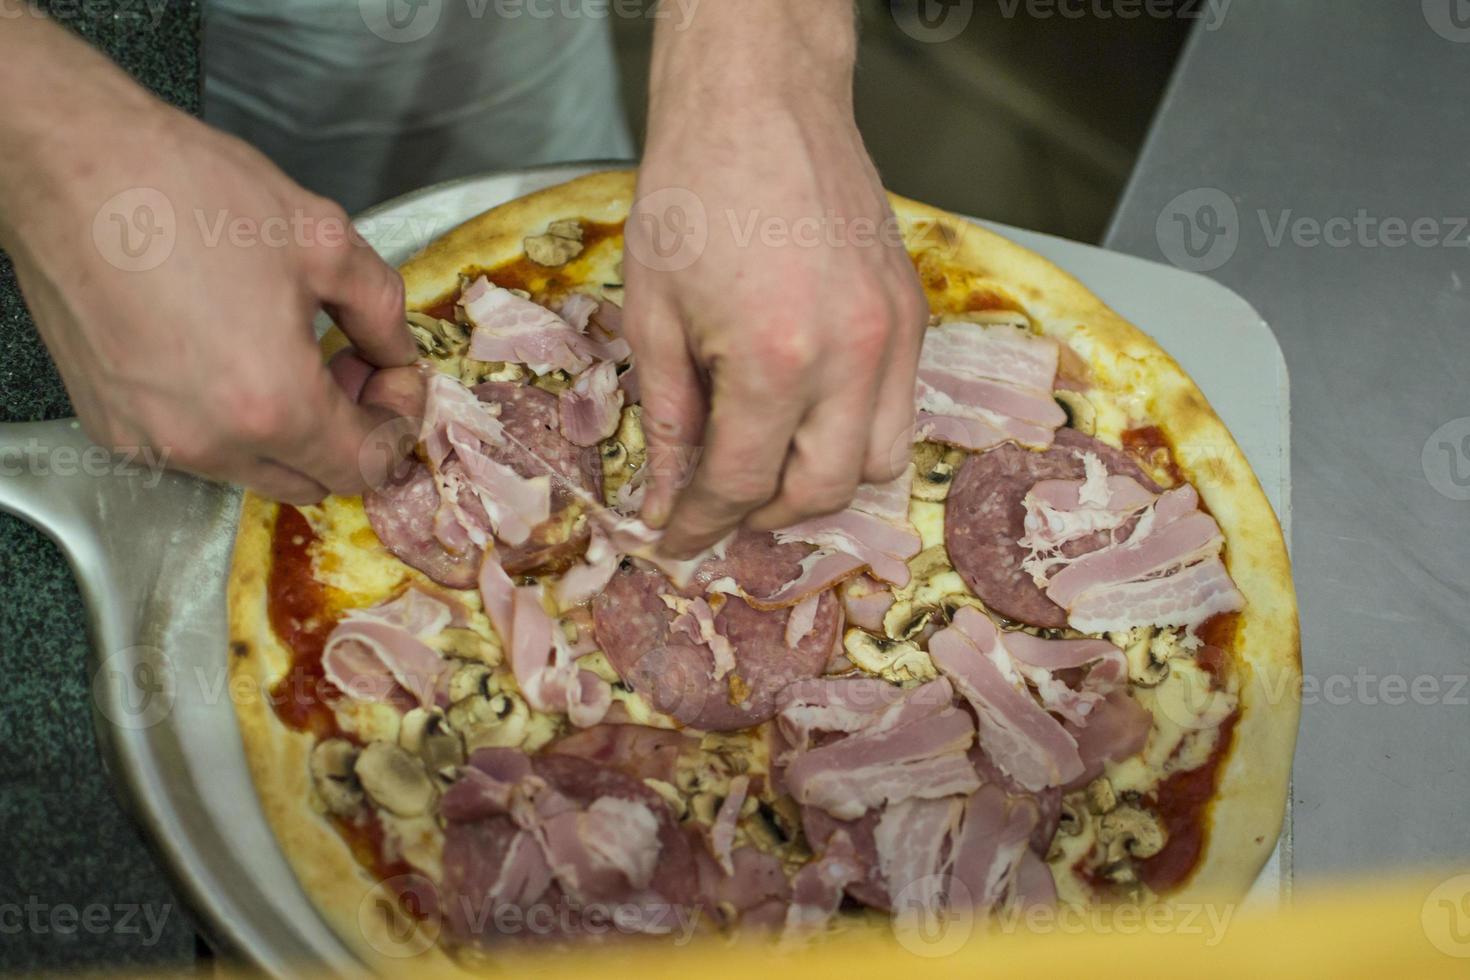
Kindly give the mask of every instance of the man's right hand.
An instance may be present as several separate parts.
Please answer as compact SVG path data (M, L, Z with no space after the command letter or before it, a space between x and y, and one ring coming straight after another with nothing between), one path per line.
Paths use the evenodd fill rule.
M242 484L289 503L315 502L327 493L360 493L366 480L358 459L369 433L398 414L415 414L423 398L415 345L405 327L402 279L369 247L355 237L341 208L302 189L253 149L147 97L106 60L48 23L29 23L0 34L0 57L31 33L69 76L48 93L45 81L30 81L30 92L47 92L50 120L19 111L1 123L0 240L14 261L22 291L88 435L103 447L150 447L175 468ZM366 361L381 369L354 403L322 363L310 325L318 309L327 309Z

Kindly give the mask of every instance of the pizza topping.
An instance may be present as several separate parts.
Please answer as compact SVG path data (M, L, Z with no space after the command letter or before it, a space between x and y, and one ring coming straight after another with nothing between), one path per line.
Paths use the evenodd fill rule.
M559 395L558 400L561 432L572 443L579 446L593 446L612 436L618 427L625 394L619 387L616 365L609 361L600 361L577 377L572 387Z
M396 599L368 609L350 609L328 637L321 660L327 680L348 696L363 701L399 702L404 691L421 705L426 708L435 702L438 679L449 668L449 662L425 641L449 625L453 613L447 604L413 587Z
M470 752L483 748L519 747L526 741L530 720L530 711L524 699L512 691L479 691L456 701L447 710L447 721L463 739L466 750Z
M670 626L671 632L680 633L691 641L707 648L711 653L714 665L712 676L717 681L726 678L736 667L734 648L728 639L719 632L715 619L715 612L704 596L688 598L670 594L661 594L659 599L677 614Z
M882 632L885 615L894 603L894 595L885 585L864 574L848 580L840 588L847 622L852 625L873 632Z
M354 770L358 754L358 748L343 738L331 738L318 743L313 747L309 762L313 785L330 813L337 816L351 816L362 806L363 792Z
M451 728L442 709L414 708L403 717L399 732L399 744L404 750L420 759L430 774L442 777L464 762L465 744L459 734Z
M969 457L959 469L945 506L944 539L949 558L966 585L995 613L1017 622L1039 627L1059 628L1068 626L1067 612L1052 601L1023 567L1029 552L1020 542L1026 534L1024 497L1044 480L1082 480L1085 476L1084 456L1089 453L1099 458L1113 475L1130 477L1153 493L1159 489L1124 452L1068 428L1057 431L1053 448L1037 453L1014 445L1005 445ZM1075 539L1061 546L1062 555L1074 555L1106 544L1105 533Z
M455 322L417 312L409 311L406 315L407 326L423 356L434 358L448 358L462 353L468 343L468 335L462 326Z
M844 636L844 651L853 665L869 674L897 684L932 681L937 676L937 672L929 655L916 643L876 636L861 629L849 629Z
M473 588L483 552L471 544L459 553L448 551L435 534L435 517L441 502L438 486L429 468L415 461L407 464L401 473L390 477L382 486L370 490L363 495L364 508L370 524L380 540L399 559L422 572L441 585L457 589Z
M956 472L964 457L964 451L937 442L921 441L914 445L913 456L916 473L912 483L911 492L916 499L933 502L942 501L947 498Z
M1000 769L1026 789L1039 790L1069 782L1081 774L1083 767L1075 741L1056 719L1033 700L1024 683L1015 676L1014 662L1004 644L1023 634L1007 634L1005 639L987 617L970 608L959 609L951 626L933 635L928 650L940 669L975 709L979 722L979 743Z
M1060 356L1057 341L1008 325L982 325L951 320L926 330L917 383L918 437L949 443L966 449L983 450L1011 440L1035 448L1050 447L1055 429L1066 422L1066 414L1051 397Z
M1015 871L1027 849L1031 834L1039 815L1034 801L1011 797L995 784L988 784L972 795L966 803L960 829L953 842L953 868L946 895L946 905L951 908L991 909L999 903L1013 879Z
M1053 392L1053 396L1066 414L1066 423L1068 427L1087 435L1092 436L1096 434L1096 408L1082 392L1062 387L1059 380L1058 386Z
M1032 551L1023 566L1044 589L1049 600L1068 610L1069 624L1085 632L1106 632L1136 625L1187 627L1189 639L1207 619L1222 612L1238 611L1245 605L1219 558L1224 539L1213 517L1199 509L1198 493L1188 483L1156 495L1128 476L1108 476L1104 464L1094 454L1085 453L1086 480L1038 482L1024 498L1026 535L1018 542ZM1065 545L1086 541L1089 547L1065 553Z
M735 840L738 820L746 801L751 779L745 775L738 775L731 780L728 793L720 803L708 835L710 851L727 875L733 875L732 850Z
M559 267L580 255L583 250L583 228L574 218L551 222L545 234L525 238L523 243L526 256L533 262L544 267Z
M839 829L829 837L820 856L802 867L792 881L791 903L786 912L782 940L784 944L799 944L824 929L839 907L846 887L863 876L863 865L849 837Z
M889 908L901 914L921 910L936 911L942 901L944 876L949 867L949 839L959 828L967 804L961 795L935 799L909 799L890 805L883 810L873 830L873 838L878 870L887 892Z
M597 354L586 337L554 312L510 290L501 288L482 275L465 289L460 299L466 317L473 326L468 355L476 360L513 362L525 365L537 375L560 369L575 375L589 367Z
M776 532L777 542L803 541L833 552L844 553L861 559L877 578L902 586L908 582L909 572L906 562L921 550L921 539L908 520L908 506L915 469L911 465L897 478L884 484L864 484L859 487L853 503L843 511L806 520Z
M789 648L796 646L815 628L816 616L821 600L821 594L813 594L791 608L787 617L785 636L785 641Z
M355 762L354 771L369 799L377 806L397 816L404 817L418 816L427 812L435 797L434 786L418 760L392 742L374 741L361 751Z
M882 804L913 797L932 798L971 791L980 784L965 754L974 739L974 726L968 716L951 706L953 688L941 678L910 692L900 692L896 698L862 681L835 681L823 687L805 686L799 695L786 700L782 719L797 735L794 744L807 744L806 732L834 724L846 737L796 751L786 766L784 778L789 793L800 803L818 806L839 819L853 819ZM836 685L861 683L859 687L845 689Z

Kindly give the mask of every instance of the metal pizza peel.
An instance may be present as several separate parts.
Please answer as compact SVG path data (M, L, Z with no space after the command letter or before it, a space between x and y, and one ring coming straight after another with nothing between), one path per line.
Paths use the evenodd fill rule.
M160 469L143 459L112 460L88 442L75 420L0 425L0 507L38 526L59 544L78 580L89 622L94 718L106 765L127 809L141 826L174 883L215 942L273 976L291 976L307 970L357 974L363 966L317 915L277 847L251 783L228 689L225 592L241 492ZM1286 367L1269 328L1242 298L1204 277L1062 239L984 222L987 226L1048 258L1084 282L1108 304L1154 337L1195 378L1244 449L1290 539L1289 417ZM436 185L373 208L355 219L361 233L394 265L466 218L535 190L618 164L581 164L482 175ZM1271 907L1290 894L1290 803L1278 848L1256 883L1250 901Z

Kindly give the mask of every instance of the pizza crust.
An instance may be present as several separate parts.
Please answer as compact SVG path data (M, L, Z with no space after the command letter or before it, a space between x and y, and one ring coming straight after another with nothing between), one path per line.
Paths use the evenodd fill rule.
M1282 824L1298 718L1300 668L1298 624L1289 563L1277 519L1241 451L1195 384L1155 342L1111 311L1076 280L1047 261L992 232L943 212L896 196L891 199L912 250L931 251L948 270L965 269L965 281L949 283L951 289L989 291L1014 299L1047 334L1066 341L1091 367L1095 385L1136 399L1138 410L1160 428L1173 447L1209 447L1209 454L1175 453L1180 465L1226 534L1226 566L1248 602L1230 651L1240 683L1240 717L1213 805L1205 851L1191 879L1163 900L1175 904L1209 898L1234 900L1246 892L1273 849ZM412 964L462 972L417 924L389 924L358 911L372 898L375 882L314 804L307 764L312 738L285 728L264 696L235 699L246 752L266 816L303 888L339 937L376 970L401 970L410 960L384 954L421 944L426 948ZM522 257L524 237L541 233L551 221L572 217L605 224L625 220L634 193L635 175L627 171L598 173L532 194L470 219L426 247L401 267L409 310L428 310L457 292L461 270L490 268ZM289 654L272 632L266 612L266 582L277 505L246 493L232 568L229 593L231 689L265 693L287 670ZM604 282L617 261L604 246L557 270L573 281ZM322 340L325 357L347 342L335 328Z

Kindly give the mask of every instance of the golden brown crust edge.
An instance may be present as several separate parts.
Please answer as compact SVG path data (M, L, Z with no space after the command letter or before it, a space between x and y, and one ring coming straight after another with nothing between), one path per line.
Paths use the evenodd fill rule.
M1175 447L1202 446L1209 450L1178 461L1226 532L1230 572L1250 603L1232 650L1242 682L1241 717L1211 813L1212 827L1205 854L1188 885L1168 898L1172 902L1238 897L1249 887L1274 847L1283 816L1297 724L1296 684L1300 671L1296 608L1288 560L1277 520L1240 449L1193 382L1151 339L1112 312L1075 279L1018 245L955 216L894 196L893 205L908 232L946 229L950 263L974 270L1026 304L1048 333L1068 341L1090 364L1104 388L1145 379L1150 397L1144 409ZM307 763L310 738L282 727L263 696L236 705L248 758L266 815L304 889L332 927L365 961L380 969L453 965L437 946L415 961L387 959L359 924L358 912L373 883L329 824L312 808ZM600 173L540 191L468 220L408 260L402 267L409 309L432 307L457 286L459 272L468 267L490 267L521 256L523 238L553 220L574 215L601 222L623 221L632 200L635 176L627 171ZM284 670L288 655L270 629L265 612L265 581L276 506L247 493L230 584L231 651L231 683L264 692ZM401 948L402 939L377 937L390 948Z

